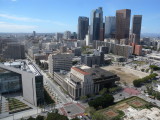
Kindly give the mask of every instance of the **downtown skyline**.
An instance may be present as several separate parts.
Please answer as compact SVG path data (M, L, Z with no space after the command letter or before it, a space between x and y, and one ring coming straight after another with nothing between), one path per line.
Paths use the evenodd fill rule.
M63 0L59 1L43 0L37 2L37 0L33 1L34 0L1 0L0 3L1 6L0 11L0 32L19 32L23 33L27 32L31 32L34 30L37 32L51 33L56 32L63 32L67 30L69 30L73 32L77 32L78 18L79 16L83 16L88 17L90 21L90 16L92 10L97 8L98 7L103 7L103 22L105 16L115 16L116 12L116 10L123 9L131 9L132 11L131 17L132 16L136 14L140 14L143 15L142 26L142 33L159 33L160 29L158 26L160 25L159 21L160 15L157 10L160 9L158 5L159 1L158 0L148 1L146 4L145 0L111 0L86 0L88 1L82 0L67 0L69 1ZM88 3L93 3L91 4Z

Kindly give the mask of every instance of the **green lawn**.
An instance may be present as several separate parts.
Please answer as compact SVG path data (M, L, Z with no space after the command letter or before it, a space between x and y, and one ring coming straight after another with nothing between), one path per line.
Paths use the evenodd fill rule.
M9 111L12 112L20 111L31 108L22 102L14 98L10 98L8 99L9 107Z
M140 65L148 64L144 61L132 61L132 63Z

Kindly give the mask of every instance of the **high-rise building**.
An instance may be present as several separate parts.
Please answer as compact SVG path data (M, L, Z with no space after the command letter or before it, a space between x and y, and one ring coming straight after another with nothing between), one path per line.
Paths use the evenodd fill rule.
M58 53L56 54L50 54L48 58L49 64L49 72L52 76L54 73L55 72L59 71L58 72L61 70L69 71L72 66L72 60L73 54L67 53Z
M129 34L130 26L130 22L131 10L129 9L124 9L120 10L117 10L116 13L116 38L119 42L120 39L124 39L125 38L129 39Z
M33 35L35 38L36 34L36 31L33 31Z
M90 22L91 20L90 27L90 40L91 38L90 42L92 42L94 40L99 40L103 38L102 34L104 30L103 25L103 14L102 7L100 7L97 9L92 11L91 15L91 19Z
M77 39L77 33L75 32L74 31L71 35L71 39Z
M56 37L55 35L56 40L60 41L58 40L62 39L63 35L62 33L56 33Z
M108 53L113 53L111 54L122 56L128 58L132 55L133 51L133 47L128 45L115 44L115 43L100 41L95 41L94 45L95 43L94 48L96 49L100 46L104 46L108 47Z
M3 53L3 58L10 59L24 59L25 57L25 50L24 45L20 44L22 43L17 43L13 42L15 43L7 43L7 45L4 49L3 47L2 55Z
M113 38L114 35L115 37L116 27L116 17L114 16L106 16L105 19L105 38Z
M135 39L131 39L134 41L130 41L137 44L140 44L140 40L141 28L142 19L142 15L135 15L133 16L132 25L132 32L131 30L132 35L136 36L132 38L134 38Z
M65 31L63 37L65 39L70 39L71 37L71 32L69 31Z
M78 19L78 39L80 40L84 40L87 33L88 33L89 19L88 17L82 17L81 15Z
M100 28L100 41L104 41L104 34L105 28L104 30L104 25L103 23L103 28Z

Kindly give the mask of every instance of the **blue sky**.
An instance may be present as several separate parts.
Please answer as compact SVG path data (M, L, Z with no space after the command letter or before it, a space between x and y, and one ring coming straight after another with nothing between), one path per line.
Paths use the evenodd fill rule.
M0 32L31 32L34 30L37 32L51 32L49 33L58 32L62 32L66 30L74 31L78 32L77 31L78 16L86 16L90 17L90 14L92 10L98 8L99 6L103 7L104 16L114 16L116 12L116 10L121 9L131 9L132 11L132 15L136 14L140 14L143 15L142 29L142 33L160 33L160 0L0 0Z

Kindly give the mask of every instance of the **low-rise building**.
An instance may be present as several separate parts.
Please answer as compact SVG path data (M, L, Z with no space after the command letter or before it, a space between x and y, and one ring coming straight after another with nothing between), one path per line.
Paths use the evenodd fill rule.
M48 59L48 55L47 55L44 53L36 53L38 54L34 54L34 60L47 60Z
M74 56L81 56L81 48L79 47L80 48L76 48L72 49L72 53L74 53Z
M40 49L37 47L30 47L32 48L28 49L28 54L33 60L34 58L34 54L35 54L39 53Z
M20 44L21 43L17 43L13 42L15 43L7 43L6 47L4 49L3 47L2 54L3 58L10 59L24 59L25 57L25 50L24 45Z
M91 68L87 66L76 66L71 68L71 72L64 72L66 71L56 72L54 74L54 79L58 84L62 86L62 88L66 90L73 99L78 99L82 96L85 96L89 94L93 94L97 93L104 88L107 88L113 86L116 80L117 81L121 79L115 74L108 71L106 71L98 67L92 68Z
M23 96L24 100L25 100L31 104L36 106L44 104L44 96L43 81L43 77L40 72L36 69L36 67L29 62L27 61L23 61L19 63L20 69L16 64L16 68L15 69L14 64L12 68L12 63L8 64L10 65L0 64L0 69L4 70L2 72L1 70L0 76L3 76L1 77L0 78L0 89L1 93L8 93L12 92L21 91L23 92Z
M54 54L50 54L48 58L49 64L49 72L52 76L54 73L55 72L60 72L58 71L63 70L70 71L70 69L72 66L72 62L73 54L67 53L56 53Z
M96 65L100 66L104 64L104 53L102 52L96 51L92 54L85 54L81 55L81 63L86 65L90 67L94 66L92 65Z

